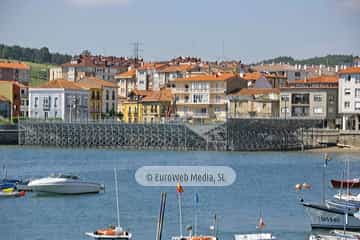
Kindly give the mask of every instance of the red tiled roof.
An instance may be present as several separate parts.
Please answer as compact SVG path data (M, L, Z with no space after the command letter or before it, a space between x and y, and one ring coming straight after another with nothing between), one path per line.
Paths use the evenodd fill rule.
M179 65L171 65L160 70L160 72L168 73L173 72L184 72L189 71L195 68L197 66L195 65L186 64L183 64Z
M360 72L360 67L352 67L339 71L339 74L359 74Z
M187 78L178 78L174 80L176 81L223 81L230 80L237 77L237 75L232 73L217 73L219 74L214 74L210 75L208 74L198 75Z
M263 74L262 74L258 72L255 72L251 73L245 73L243 77L241 78L248 81L255 81L261 78L262 76L263 78Z
M60 88L67 89L78 90L85 89L78 84L64 79L56 79L58 80L53 80L46 83L35 88Z
M120 73L115 76L115 78L135 78L136 74L136 70L134 69L132 69L126 72Z
M21 62L7 61L0 61L0 68L6 68L15 69L30 70L30 67L26 64Z
M162 102L167 101L171 102L173 98L173 96L171 90L172 89L164 88L162 89L159 90L161 91L149 91L149 94L144 97L143 100L145 102L158 102L156 101Z
M90 89L91 88L99 88L106 87L117 88L117 85L114 83L100 79L93 77L89 77L82 79L77 82L78 85L84 88Z

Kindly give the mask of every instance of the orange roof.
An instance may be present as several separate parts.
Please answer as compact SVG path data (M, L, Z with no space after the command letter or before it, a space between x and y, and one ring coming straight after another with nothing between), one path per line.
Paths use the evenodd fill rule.
M262 74L258 72L255 72L251 73L245 73L243 77L241 78L248 81L255 81L261 78L262 76L263 78L263 74Z
M0 96L0 101L8 101L10 100L5 97L1 95Z
M59 88L68 89L79 90L83 89L81 86L76 83L63 79L56 79L58 80L53 80L41 85L35 88Z
M117 85L114 83L100 79L93 77L87 77L89 78L85 78L78 81L77 84L82 87L85 88L89 89L94 88L99 88L106 87L117 88Z
M129 71L117 74L115 77L118 78L135 78L136 74L136 70L134 69L130 69Z
M223 81L230 80L237 77L238 76L232 73L220 73L218 74L214 74L210 75L208 74L198 75L187 78L178 78L174 80L176 81Z
M339 71L340 74L359 74L360 72L360 67L352 67Z
M134 89L133 91L132 89L132 93L138 96L144 96L149 95L151 91L149 90L142 90Z
M144 102L148 102L165 101L172 101L173 97L172 92L171 94L171 89L165 88L161 89L159 90L161 91L149 91L149 94L144 97L143 100Z
M249 96L265 94L272 94L270 93L279 94L280 92L281 91L277 88L244 88L239 91L235 93L231 94L232 95Z
M139 67L138 70L142 70L155 69L160 69L166 66L166 64L160 63L144 63L143 66Z
M317 76L319 77L314 77L306 79L291 81L288 82L289 85L298 84L308 84L325 83L338 83L338 76Z
M21 62L9 61L0 61L0 68L6 68L15 69L30 70L30 67L26 64Z
M165 69L160 70L160 72L168 73L173 72L184 72L189 71L195 68L197 66L195 65L186 64L182 64L180 65L171 65L167 67L163 68Z

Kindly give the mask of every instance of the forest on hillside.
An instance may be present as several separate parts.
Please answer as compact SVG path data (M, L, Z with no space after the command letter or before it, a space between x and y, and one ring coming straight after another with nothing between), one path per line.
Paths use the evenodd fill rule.
M39 49L33 48L22 47L17 45L11 46L0 44L0 59L7 59L32 62L43 64L51 64L58 65L62 64L71 60L71 55L56 53L50 53L48 47L43 47Z
M353 62L355 58L359 58L357 56L349 55L326 55L328 56L319 57L315 57L304 59L300 59L302 60L295 59L289 56L282 56L262 61L260 63L266 64L277 63L302 64L303 66L304 64L309 65L320 65L320 64L328 66L343 65L351 65Z

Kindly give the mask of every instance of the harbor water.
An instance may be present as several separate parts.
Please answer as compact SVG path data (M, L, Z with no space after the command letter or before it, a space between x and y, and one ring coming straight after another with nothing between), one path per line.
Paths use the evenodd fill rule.
M236 180L231 186L221 187L184 187L183 200L183 217L184 226L194 224L194 193L198 192L199 197L198 218L198 233L209 234L214 214L217 214L219 239L231 240L236 233L256 232L256 226L261 211L266 225L266 231L272 231L278 239L299 240L307 239L310 232L309 220L299 202L300 196L308 201L321 202L323 163L323 154L317 153L280 152L233 153L223 152L166 152L124 151L113 149L70 149L6 146L1 146L0 151L0 164L7 167L8 177L26 179L46 176L52 173L63 173L79 175L82 179L106 184L105 193L71 196L27 194L25 197L0 199L0 225L1 239L70 240L89 239L84 233L116 224L116 203L113 170L115 166L118 170L118 176L120 211L120 224L132 232L134 240L147 240L156 238L156 222L158 217L161 191L166 191L168 195L165 213L163 239L171 240L171 236L179 235L179 228L176 187L144 187L135 181L135 171L144 166L186 166L190 165L231 167L236 173ZM327 179L326 186L327 198L336 193L329 186L330 178L341 178L344 167L344 160L350 160L351 172L349 177L357 177L360 173L360 154L334 154L326 170ZM300 193L295 191L295 183L310 183L313 188Z

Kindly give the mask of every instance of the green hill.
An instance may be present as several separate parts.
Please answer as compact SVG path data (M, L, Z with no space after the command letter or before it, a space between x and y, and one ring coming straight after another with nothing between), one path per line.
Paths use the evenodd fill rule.
M309 65L321 65L319 64L330 66L340 65L344 64L347 65L352 64L355 58L357 58L356 56L350 55L326 55L328 56L318 57L314 57L306 59L295 59L289 56L282 56L262 61L260 63L266 64L277 63L301 64L304 65L304 64Z

